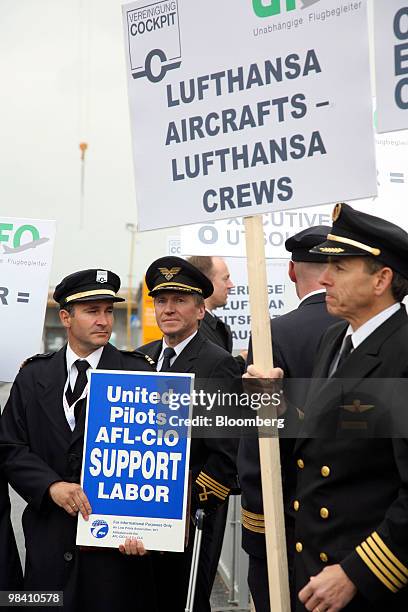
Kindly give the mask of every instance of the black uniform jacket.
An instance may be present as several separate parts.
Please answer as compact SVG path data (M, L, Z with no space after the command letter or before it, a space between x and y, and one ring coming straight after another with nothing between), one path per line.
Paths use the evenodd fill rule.
M72 610L75 590L77 551L75 544L77 520L51 501L48 492L50 485L57 481L80 482L85 418L85 405L73 433L68 425L63 408L63 391L67 376L65 346L59 352L32 357L18 374L12 387L10 396L0 421L0 456L6 476L13 487L28 503L23 516L23 525L26 547L26 562L24 588L38 590L64 590L64 610ZM104 348L98 368L106 369L154 371L146 357L139 353L121 352L108 343Z
M207 310L203 319L200 324L200 334L215 344L223 348L230 353L232 353L233 347L233 338L231 328L217 316L213 316ZM241 355L237 355L235 359L241 372L244 373L246 365L245 359Z
M321 292L308 297L294 310L271 321L274 365L283 369L286 379L310 379L320 341L327 328L338 320L328 313L325 301L325 292ZM254 438L243 438L240 443L238 458L238 471L242 494L242 543L244 550L250 554L262 558L266 557L265 540L265 531L263 509L258 440ZM292 458L294 439L282 438L280 443L284 500L288 505L292 500L296 473ZM303 409L307 394L309 380L292 380L292 387L286 386L285 390L290 410ZM248 364L253 364L252 347L250 343L248 357Z
M0 590L20 590L22 587L22 570L14 535L11 524L10 517L10 503L7 482L0 471Z
M358 589L358 594L345 609L358 612L388 609L394 611L408 609L408 462L408 442L406 436L407 393L405 381L396 381L408 377L408 319L404 306L358 346L330 379L325 379L347 329L347 323L339 323L329 329L323 339L314 370L300 436L296 444L294 460L297 466L298 480L294 510L296 517L295 575L297 593L308 581L311 576L317 574L328 564L339 563ZM298 610L305 610L299 601Z
M223 348L231 354L233 347L233 342L232 333L230 327L219 318L212 315L206 310L204 318L200 324L200 334L214 343Z
M237 440L233 438L204 437L200 438L195 437L193 432L190 455L190 466L193 481L201 492L201 501L217 505L221 504L228 496L231 488L236 485L236 464ZM188 373L194 373L198 384L211 392L216 392L221 385L220 391L229 392L236 392L240 387L240 373L235 360L231 355L221 348L203 337L199 331L186 346L171 366L170 371ZM138 348L157 362L162 348L162 341L158 340Z

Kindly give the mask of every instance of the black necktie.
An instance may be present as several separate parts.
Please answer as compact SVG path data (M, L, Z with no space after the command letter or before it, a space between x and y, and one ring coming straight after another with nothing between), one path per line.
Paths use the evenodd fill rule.
M163 362L160 371L163 372L169 371L171 366L170 363L171 358L176 355L175 349L171 347L167 347L164 351L163 356Z
M340 367L348 357L350 354L353 348L352 338L351 334L346 337L346 338L342 349L339 358L337 369L341 368Z
M86 373L90 365L86 360L76 360L74 363L77 369L78 373L73 392L69 384L68 386L66 396L69 406L71 406L74 402L80 398L88 382ZM78 402L74 408L75 420L77 422L80 414L81 402Z

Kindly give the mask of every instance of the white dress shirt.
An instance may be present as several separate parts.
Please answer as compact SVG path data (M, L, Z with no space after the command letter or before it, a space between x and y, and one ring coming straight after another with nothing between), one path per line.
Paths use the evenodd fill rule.
M66 351L67 378L63 393L63 403L65 415L68 423L72 431L75 429L75 422L74 409L77 402L75 402L69 407L66 397L66 393L69 383L72 391L74 389L76 380L78 375L78 371L75 365L75 361L80 360L86 360L90 366L87 371L87 378L89 379L91 369L96 369L99 363L104 347L101 347L97 349L85 358L79 357L72 349L68 343ZM87 384L81 396L77 401L79 401L87 396L88 386Z
M170 366L172 366L174 362L182 351L197 333L197 329L196 331L184 340L177 345L172 347L175 351L176 354L171 358L170 362ZM169 348L163 337L162 343L162 347L161 352L159 358L157 362L157 371L160 371L163 363L164 357L163 355L166 348Z

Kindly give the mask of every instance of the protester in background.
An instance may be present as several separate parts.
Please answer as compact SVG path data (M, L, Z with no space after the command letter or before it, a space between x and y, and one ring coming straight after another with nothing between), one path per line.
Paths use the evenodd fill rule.
M301 231L285 241L285 249L292 254L288 270L290 280L295 284L296 292L300 302L296 309L271 321L271 328L274 364L282 369L286 378L292 378L292 386L285 389L286 400L295 409L303 409L308 387L307 381L293 379L309 379L312 373L318 345L326 329L337 320L327 312L325 300L326 292L318 280L327 262L327 257L309 252L311 248L325 240L331 228L327 226L314 226ZM266 612L270 610L264 522L258 439L252 438L243 438L240 443L238 458L238 470L242 493L242 546L249 556L248 582L257 612ZM294 440L289 438L281 438L280 444L284 501L286 508L285 519L288 560L290 571L293 563L294 521L288 510L293 501L296 473L292 459ZM248 364L253 364L252 344L249 345Z
M154 297L156 321L163 334L163 339L143 346L139 350L146 353L156 362L158 371L192 373L196 374L195 387L202 386L208 391L236 392L240 377L240 372L235 360L228 352L204 338L198 326L205 316L204 300L211 296L213 289L211 281L189 262L177 257L164 257L151 264L146 274L146 281L150 294ZM199 562L194 612L210 612L210 598L214 577L213 568L217 566L220 548L217 538L224 537L215 528L218 512L222 512L232 487L236 481L236 463L237 441L231 438L219 439L215 430L209 429L207 437L199 438L193 436L191 442L190 467L192 474L192 495L191 512L193 518L197 507L204 508L205 515L201 552ZM184 612L186 602L192 555L194 530L191 524L188 546L184 553L152 554L159 612Z
M124 300L116 295L121 285L119 277L110 271L92 269L74 273L63 279L54 291L54 298L60 307L60 320L66 330L68 342L60 351L37 355L28 359L17 376L0 422L0 457L7 479L28 504L23 517L26 552L24 588L28 590L64 591L64 610L68 612L126 612L131 609L145 612L150 610L145 594L151 595L149 563L147 557L135 558L120 554L119 550L79 548L75 543L78 512L87 520L92 510L84 492L79 484L83 449L88 376L91 369L139 370L154 371L149 358L138 352L119 351L109 343L114 320L113 304ZM128 541L122 548L123 553L129 551Z
M233 348L233 339L230 326L212 312L216 309L222 307L227 304L229 290L234 287L229 270L223 258L219 257L201 256L192 256L187 260L197 268L211 280L214 288L213 294L205 300L205 315L200 324L200 333L211 341L220 346L232 354ZM242 373L245 371L246 357L246 351L242 351L240 355L236 356L236 361Z
M200 256L192 256L187 260L210 279L214 288L213 292L205 301L205 317L200 323L200 334L219 346L231 353L233 349L233 341L232 332L228 324L214 314L213 310L225 306L227 302L229 290L234 287L227 265L222 257ZM229 505L227 501L217 513L216 522L214 526L214 531L217 535L213 540L213 545L216 547L212 554L214 564L211 570L214 579L216 575L219 560L221 553L226 525ZM247 351L243 351L235 357L236 361L241 373L245 372ZM230 493L233 495L239 495L240 489L237 483Z

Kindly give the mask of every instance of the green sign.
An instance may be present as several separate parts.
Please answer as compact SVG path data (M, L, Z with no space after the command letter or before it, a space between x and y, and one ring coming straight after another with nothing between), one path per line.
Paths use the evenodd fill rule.
M282 11L281 4L281 0L269 0L269 4L265 6L262 2L262 0L252 0L253 6L254 11L257 16L263 18L274 16L280 14ZM291 11L296 9L296 0L284 0L283 4L286 4L286 11Z

